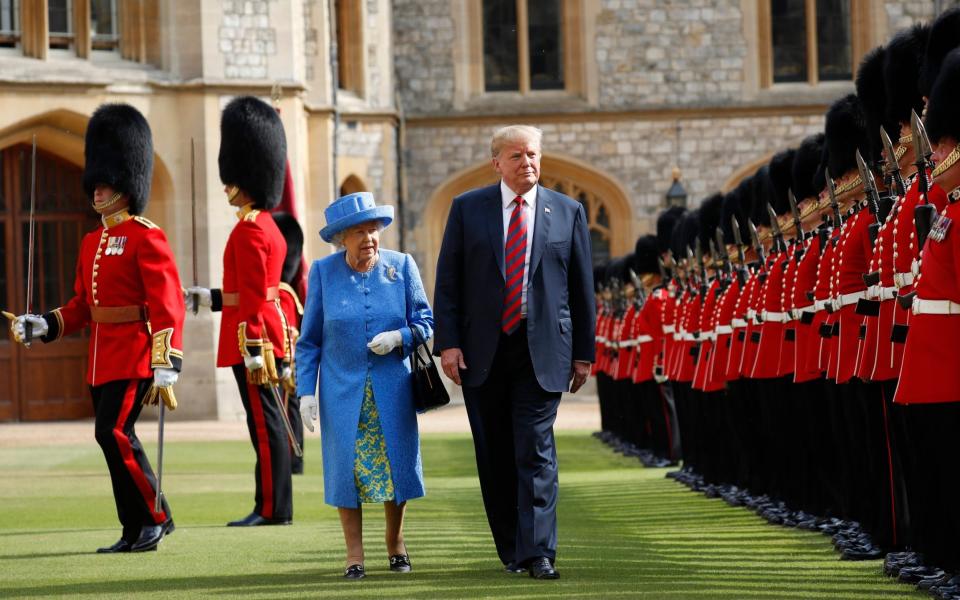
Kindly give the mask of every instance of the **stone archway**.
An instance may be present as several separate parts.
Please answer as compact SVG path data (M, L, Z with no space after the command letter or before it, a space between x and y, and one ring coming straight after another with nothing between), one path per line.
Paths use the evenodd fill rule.
M541 167L541 184L561 192L583 203L587 211L593 244L604 244L604 255L615 256L631 252L634 244L633 215L625 188L612 177L575 158L553 153L543 155ZM420 267L426 288L431 295L434 281L435 259L439 252L447 217L454 197L466 191L495 183L498 177L489 163L485 161L462 170L452 175L432 193L416 231L419 255L427 260ZM595 252L595 259L603 257Z

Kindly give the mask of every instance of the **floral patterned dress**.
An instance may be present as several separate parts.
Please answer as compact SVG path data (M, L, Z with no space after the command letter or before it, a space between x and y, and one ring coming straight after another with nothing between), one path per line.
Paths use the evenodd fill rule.
M395 500L394 487L387 452L386 442L381 428L378 410L374 399L372 382L368 374L364 389L364 395L357 432L354 471L359 503L377 503Z

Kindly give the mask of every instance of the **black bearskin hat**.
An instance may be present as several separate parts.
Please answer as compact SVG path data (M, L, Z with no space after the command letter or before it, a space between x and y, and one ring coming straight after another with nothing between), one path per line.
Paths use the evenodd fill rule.
M752 179L751 184L751 202L749 212L750 217L756 226L765 225L770 225L770 217L765 205L772 203L773 197L773 192L768 165L763 165L756 173Z
M826 170L829 158L825 135L824 140L819 164L818 164L813 176L813 186L817 193L817 194L826 188Z
M685 207L674 206L665 210L658 216L656 225L658 250L661 253L667 252L671 247L671 240L674 228L686 211Z
M867 138L866 119L862 106L857 96L850 94L834 102L826 114L825 132L827 155L827 163L831 177L835 179L840 177L851 171L858 170L855 154L858 148L865 159L869 156L869 143Z
M613 258L607 265L604 277L608 280L616 279L623 283L630 282L629 270L633 263L632 255L628 255L621 257Z
M861 104L866 120L866 129L869 146L869 153L863 153L864 160L869 164L881 158L882 143L879 132L881 125L885 128L890 138L896 139L899 135L899 126L890 127L885 122L885 118L887 102L884 81L884 63L886 52L883 47L878 47L868 52L860 64L856 74L855 84L857 96Z
M282 272L281 280L290 285L294 285L294 280L300 268L303 252L304 234L297 220L290 214L283 212L276 212L271 214L286 242L287 250Z
M686 212L676 225L671 238L671 247L675 260L679 261L687 256L687 247L694 251L698 242L699 228L699 209L695 209Z
M593 266L593 278L595 290L598 291L604 286L606 279L605 275L607 266L607 262L599 262Z
M721 215L720 226L723 232L724 243L729 244L735 243L732 225L731 217L736 216L741 232L741 239L743 239L742 234L747 231L745 213L743 209L742 199L742 195L747 193L748 185L744 179L736 188L724 196L721 209Z
M791 183L794 194L798 201L818 195L823 186L815 187L814 178L823 156L824 135L820 133L805 138L795 152L793 163L791 169Z
M85 139L85 162L82 182L85 193L92 199L96 185L104 184L129 197L129 212L136 215L142 214L149 200L153 169L153 151L151 130L145 118L136 108L126 104L105 104L97 109L88 123Z
M284 130L276 110L257 98L246 96L233 99L224 109L221 120L221 142L218 161L221 181L226 185L237 186L253 199L255 207L262 209L274 208L280 201L284 185L286 158L286 143Z
M960 47L950 52L944 60L940 73L933 87L929 98L925 122L927 134L932 143L938 143L945 135L960 142L960 114L957 110L957 102L960 97Z
M774 155L768 166L772 192L772 200L771 204L777 214L782 215L788 213L790 209L788 197L788 191L792 186L792 167L796 153L796 149L787 149Z
M884 62L884 82L886 98L886 112L885 116L888 126L897 125L896 136L888 130L894 142L899 134L899 124L910 122L911 110L921 114L923 109L923 99L919 89L918 80L926 43L929 36L930 28L927 24L918 24L897 33L887 45Z
M934 20L930 28L918 81L918 86L921 96L929 97L946 55L960 44L960 7L954 7L944 12Z
M657 236L651 234L647 234L638 238L633 256L633 266L634 272L638 274L655 273L659 273L658 259L659 257Z
M715 233L717 228L720 224L722 213L723 195L719 193L715 193L704 200L700 206L699 239L701 247L705 252L709 247L710 241L715 239Z

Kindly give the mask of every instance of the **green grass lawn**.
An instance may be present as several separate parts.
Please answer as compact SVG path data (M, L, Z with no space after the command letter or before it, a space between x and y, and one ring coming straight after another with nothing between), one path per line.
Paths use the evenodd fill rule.
M295 477L294 525L243 530L223 527L228 520L246 515L252 506L252 448L244 442L168 443L165 485L178 528L155 553L104 556L91 553L96 547L114 542L120 536L106 469L91 433L89 445L0 449L0 597L165 597L472 598L476 597L517 598L874 598L927 597L882 576L880 561L855 563L841 562L825 536L770 526L753 514L691 492L664 476L664 470L642 468L636 461L615 455L586 433L559 433L560 483L558 581L544 582L503 574L485 522L469 435L425 435L423 451L428 496L409 505L406 535L414 571L405 575L388 572L384 545L382 508L368 505L365 530L368 578L358 582L342 581L343 543L335 510L323 504L318 439L308 438L306 476Z

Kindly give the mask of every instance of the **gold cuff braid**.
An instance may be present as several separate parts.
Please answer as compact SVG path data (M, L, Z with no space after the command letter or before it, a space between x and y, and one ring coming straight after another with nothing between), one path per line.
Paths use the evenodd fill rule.
M276 385L280 380L279 376L276 369L276 363L273 350L273 346L270 342L263 343L262 355L264 363L264 367L253 370L247 369L247 382L259 386L272 385Z

